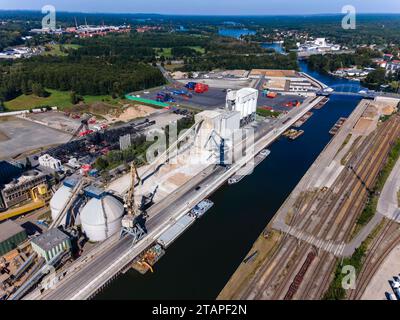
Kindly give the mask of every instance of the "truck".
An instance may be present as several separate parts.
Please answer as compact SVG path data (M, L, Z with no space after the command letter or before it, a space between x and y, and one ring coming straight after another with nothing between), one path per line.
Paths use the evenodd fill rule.
M80 138L81 137L88 135L94 132L93 130L86 130L79 133Z
M196 82L189 82L185 85L185 89L186 88L189 90L194 91L197 84Z
M164 92L159 92L158 94L157 92L156 100L159 102L175 102L175 101L171 94Z
M291 101L288 102L283 106L288 107L299 107L301 105L300 101L296 100Z
M185 97L192 98L192 94L186 90L182 90L176 89L171 92L174 95L184 96Z
M205 84L199 83L197 83L194 89L195 92L198 93L204 93L208 91L209 90L209 86Z

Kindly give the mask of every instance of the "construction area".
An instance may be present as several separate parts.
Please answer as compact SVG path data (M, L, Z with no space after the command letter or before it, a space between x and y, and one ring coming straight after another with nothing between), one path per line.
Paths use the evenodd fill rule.
M367 218L364 209L370 198L374 197L374 191L381 172L385 167L391 149L400 137L400 117L397 112L399 99L377 97L374 101L362 100L350 116L344 123L289 196L253 246L248 256L253 258L241 264L221 293L218 299L281 299L312 300L326 298L338 264L343 259L351 259L356 250L366 250L360 273L357 277L357 287L344 295L349 299L361 297L370 279L387 255L400 242L400 234L397 222L383 219L383 215L378 212ZM380 292L380 296L383 300L386 292Z

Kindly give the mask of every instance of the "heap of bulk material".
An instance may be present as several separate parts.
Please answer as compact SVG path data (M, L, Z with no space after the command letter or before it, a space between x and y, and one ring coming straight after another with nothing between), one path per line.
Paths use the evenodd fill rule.
M112 196L108 195L104 195L99 198L93 198L85 205L80 214L80 218L82 226L82 229L86 234L90 241L96 242L105 240L114 234L120 231L122 218L124 213L124 208L122 203Z

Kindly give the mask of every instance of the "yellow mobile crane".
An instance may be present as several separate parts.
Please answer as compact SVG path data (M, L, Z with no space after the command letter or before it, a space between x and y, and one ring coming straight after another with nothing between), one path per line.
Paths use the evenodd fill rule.
M135 189L136 179L139 184L141 181L141 179L137 171L137 169L134 163L135 162L132 162L130 171L131 179L131 183L130 188L125 199L125 206L127 210L127 217L135 217L139 215L139 211L135 203L135 198L134 200L135 193Z
M142 214L138 208L135 202L135 188L136 182L140 183L141 181L134 162L132 162L131 167L130 173L131 177L131 184L128 192L124 200L127 213L127 215L123 217L122 222L122 227L120 236L122 237L128 234L133 237L132 245L138 241L144 236L145 232L137 222L137 218Z

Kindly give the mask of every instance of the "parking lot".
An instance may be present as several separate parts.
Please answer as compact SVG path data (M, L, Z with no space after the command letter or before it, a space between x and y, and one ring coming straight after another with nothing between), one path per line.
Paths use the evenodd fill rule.
M226 89L223 89L210 87L208 92L203 93L199 93L191 92L192 98L185 97L177 95L172 95L175 101L175 105L181 105L191 107L198 109L210 110L225 106L226 93ZM135 93L142 98L156 100L157 94L159 92L172 92L176 88L168 86L160 89L145 91L146 92Z
M176 105L185 106L203 110L211 110L225 107L226 99L226 93L227 89L210 87L208 92L200 93L191 92L192 98L185 97L176 95L172 95ZM286 103L296 100L303 102L306 98L296 95L279 95L275 98L271 99L263 96L261 91L259 92L258 105L259 107L266 106L272 107L274 110L283 112L291 109L285 106ZM157 93L161 91L166 92L171 92L176 89L172 87L163 87L166 89L159 89L136 93L136 94L143 98L147 99L156 100Z

